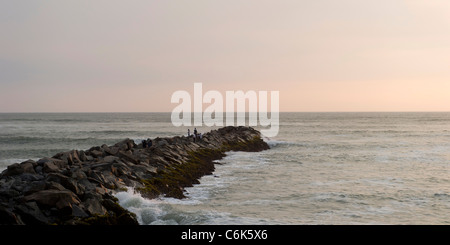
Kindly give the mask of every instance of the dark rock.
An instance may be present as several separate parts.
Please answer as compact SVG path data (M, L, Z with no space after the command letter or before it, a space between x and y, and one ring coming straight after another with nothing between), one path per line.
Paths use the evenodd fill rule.
M118 152L117 156L122 159L126 160L124 161L132 162L134 164L139 164L139 159L138 159L134 156L132 154L128 154L124 152L120 151L121 152Z
M70 152L69 152L72 157L73 164L83 162L80 159L78 150L74 150Z
M83 218L89 217L89 216L83 209L78 206L79 205L74 204L73 206L72 204L72 214L74 217L78 217Z
M96 158L102 157L104 154L102 151L96 150L92 150L91 152L90 150L90 155Z
M106 183L104 182L106 181L102 173L98 171L94 170L95 171L91 171L88 177L89 178L93 179L96 182L100 184Z
M48 182L44 182L46 183L46 188L44 189L49 190L53 190L66 191L67 189L59 183L52 181L46 181Z
M73 169L71 172L71 178L76 179L74 180L79 180L87 178L87 175L80 169Z
M20 216L24 223L28 224L37 225L48 224L49 220L41 211L36 202L29 202L22 204L15 207L15 209Z
M126 151L130 150L136 146L133 140L130 139L126 139L122 141L115 144L114 147L118 147L118 150L121 151Z
M132 172L139 178L142 179L147 179L151 178L156 175L156 168L141 166L143 165L136 165L131 167Z
M75 193L76 194L81 194L80 190L79 190L77 182L73 179L58 173L51 173L47 176L47 180L56 182L60 184L65 188Z
M41 181L34 181L30 182L24 190L23 193L26 195L32 194L32 193L40 191L46 189L47 184L46 183L44 180L39 180Z
M113 156L107 156L103 158L103 161L107 163L112 163L119 160L119 157Z
M96 185L97 184L92 183L88 178L86 178L78 180L78 187L82 193L85 193L84 195L86 195L86 191L87 192L95 189Z
M46 173L59 172L60 170L60 168L53 162L52 162L48 161L50 162L45 162L43 165L43 172Z
M23 167L18 163L14 163L14 164L8 166L6 171L5 176L11 176L15 175L22 174L24 171Z
M55 207L58 209L70 208L71 209L73 204L80 204L81 201L79 199L74 193L68 190L43 190L24 197L25 202L34 201L39 204L46 206Z
M17 197L21 195L21 192L14 189L4 189L0 190L0 196L3 198L8 199L12 199Z
M123 225L139 225L139 222L138 224L136 216L135 214L130 212L125 212L127 213L122 213L122 214L118 216L118 224Z
M34 174L25 172L24 173L18 176L22 181L30 182L35 181L37 181L43 179L43 176L41 175L39 175L35 173Z
M107 153L104 155L114 155L111 153L111 149L105 144L104 144L101 146L102 152Z
M112 171L115 176L129 175L131 174L130 171L132 169L122 162L116 162L118 163L113 163L111 169L112 167Z
M89 198L83 203L90 215L104 215L107 211L101 204L100 200L99 200L95 198Z
M106 152L112 155L116 155L119 151L119 147L115 146L108 148L110 149L109 152Z
M53 158L62 160L63 162L68 164L69 165L82 162L80 159L79 154L77 150L71 150L73 151L59 153L54 156ZM59 166L62 167L64 166Z
M87 157L84 151L79 151L79 158L81 162L86 162L87 160L88 162Z
M43 172L43 167L39 165L35 167L35 172L38 174L42 174Z
M0 225L12 225L10 224L17 225L24 224L22 220L11 210L6 206L0 203Z
M29 173L34 174L36 173L34 169L35 166L37 166L37 163L32 160L27 160L29 161L22 162L20 165L22 166L24 173Z
M110 170L113 163L109 163L108 162L104 163L100 163L94 164L90 167L93 169L99 169L106 170Z

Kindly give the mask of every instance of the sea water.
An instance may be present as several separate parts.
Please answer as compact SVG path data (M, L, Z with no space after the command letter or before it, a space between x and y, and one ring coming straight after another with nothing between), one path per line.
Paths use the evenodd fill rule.
M186 189L186 198L181 200L162 197L150 200L142 197L131 188L115 195L122 206L137 214L139 224L450 224L450 113L374 113L280 113L280 133L274 138L264 138L272 149L256 153L229 152L225 158L216 161L216 169L213 174L202 177L199 184ZM43 113L17 114L0 114L0 172L12 163L30 159L37 159L73 149L86 150L93 146L115 143L125 138L130 138L138 142L143 139L187 134L187 128L172 126L169 113ZM210 128L198 126L199 132L208 132Z

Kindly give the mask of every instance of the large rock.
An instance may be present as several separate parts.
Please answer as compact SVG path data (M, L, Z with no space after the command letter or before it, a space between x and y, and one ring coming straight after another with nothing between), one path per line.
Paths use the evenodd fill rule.
M44 163L43 164L43 171L44 173L48 173L59 172L60 170L60 168L53 162L46 162Z
M135 142L133 140L129 139L126 139L122 141L115 144L114 147L118 147L118 150L121 151L126 151L130 150L136 146Z
M47 180L56 182L60 184L65 188L73 192L73 193L81 195L82 193L79 188L76 180L67 176L57 173L51 173L47 176Z
M20 214L21 218L25 224L35 224L40 225L47 224L49 223L49 219L44 215L38 206L36 202L32 201L33 202L27 202L23 204L19 205L16 206L15 209L18 214Z
M6 171L4 173L5 176L10 176L22 174L24 171L23 167L18 163L14 163L14 164L8 166Z
M85 205L86 209L90 214L91 215L104 215L107 211L103 206L101 203L101 200L94 198L88 198L84 203L84 207Z
M79 199L72 191L66 190L44 190L42 191L36 192L28 196L24 197L25 202L34 201L41 205L55 207L58 209L64 209L68 208L71 210L73 204L80 204L81 201Z

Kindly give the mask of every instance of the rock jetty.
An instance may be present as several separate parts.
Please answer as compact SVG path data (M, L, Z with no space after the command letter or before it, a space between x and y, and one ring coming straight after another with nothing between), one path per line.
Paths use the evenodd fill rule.
M214 171L214 161L223 157L227 151L260 151L270 148L262 139L259 132L251 127L225 127L205 133L201 140L186 137L156 138L150 148L146 148L130 139L126 139L111 146L105 145L93 147L88 150L75 150L59 153L52 157L46 157L36 161L31 160L10 165L0 175L0 224L37 224L90 225L94 224L109 225L138 225L136 215L121 207L113 193L126 190L127 187L132 187L146 198L154 198L162 195L177 198L184 198L184 188L199 183L199 178Z

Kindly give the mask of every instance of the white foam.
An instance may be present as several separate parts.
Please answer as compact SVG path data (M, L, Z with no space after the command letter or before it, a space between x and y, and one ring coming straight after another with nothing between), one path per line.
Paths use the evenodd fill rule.
M142 197L139 193L135 192L133 188L129 188L126 192L121 192L114 194L119 200L119 205L136 214L139 224L144 225L172 225L195 224L196 222L203 223L212 222L212 213L186 210L182 207L187 207L190 205L195 205L201 202L189 198L185 199L164 198L162 197L154 199L147 199Z
M272 148L273 147L275 147L279 145L285 145L290 143L286 141L276 140L271 139L267 138L262 139Z
M270 148L278 147L293 146L307 146L307 143L303 142L294 142L290 141L278 140L267 138L262 139L270 146Z
M158 199L153 199L151 200L143 198L139 193L135 192L133 188L128 188L127 192L119 192L114 195L119 200L119 204L126 209L136 214L139 224L149 224L157 220L159 215L160 216L164 214L163 210L160 208Z

